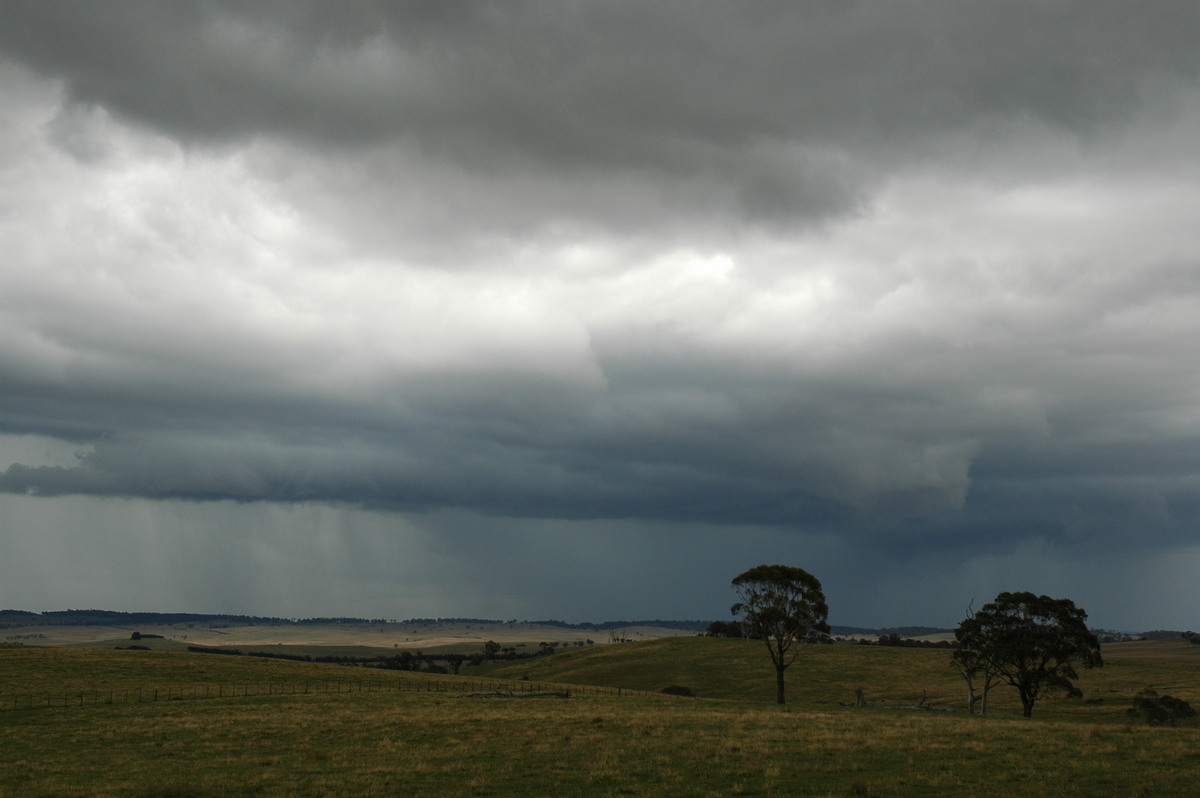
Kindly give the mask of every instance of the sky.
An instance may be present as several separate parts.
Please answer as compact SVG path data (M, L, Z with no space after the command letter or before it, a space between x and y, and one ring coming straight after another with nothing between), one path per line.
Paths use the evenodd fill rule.
M1136 631L1200 627L1200 47L1200 5L1174 2L569 2L439 3L0 0L0 607L41 611L73 608L383 618L729 619L732 577L761 562L803 567L822 581L834 625L952 625L1003 590L1029 590L1076 601L1096 628Z

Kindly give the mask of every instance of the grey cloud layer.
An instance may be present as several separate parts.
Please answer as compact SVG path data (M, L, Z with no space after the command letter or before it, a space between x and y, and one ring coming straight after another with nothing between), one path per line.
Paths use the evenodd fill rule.
M9 2L2 41L9 52L64 83L73 102L99 105L188 141L236 142L264 134L332 148L402 144L418 154L482 176L513 174L579 182L620 175L655 186L669 205L718 203L747 217L791 220L847 210L862 200L881 164L942 157L963 136L979 140L1015 121L1049 126L1089 140L1148 111L1169 110L1174 89L1193 86L1200 63L1194 43L1200 35L1195 10L1179 4L1066 3L970 4L655 4L632 10L607 4L471 4L446 9L370 3L124 3L102 6Z
M431 146L455 129L489 152L511 144L542 165L668 162L687 147L665 147L664 138L737 147L756 141L806 139L841 146L851 139L886 141L974 123L980 118L1024 114L1082 132L1134 112L1157 80L1195 81L1200 60L1193 45L1199 31L1195 11L1180 3L1017 3L997 6L945 3L845 4L654 4L633 11L609 4L469 4L443 8L367 3L128 3L86 8L68 3L7 2L5 45L24 59L65 80L75 100L99 103L187 136L229 138L266 131L353 143L413 136Z
M277 502L348 502L401 511L455 508L516 517L656 519L852 530L875 541L999 547L1022 535L1122 543L1132 527L1165 544L1186 539L1196 512L1197 258L1194 224L1200 12L1186 4L587 4L25 3L0 4L0 48L23 92L6 113L14 144L0 225L10 250L0 307L4 433L40 433L88 445L77 467L13 465L0 476L4 492Z
M4 490L51 495L82 493L201 499L350 501L401 510L456 506L517 516L640 517L737 522L823 521L861 511L892 494L899 503L961 503L970 448L954 432L891 429L860 420L886 398L839 397L853 407L831 408L840 398L814 386L810 390L760 371L728 366L717 379L703 372L719 367L698 353L695 371L654 361L658 374L622 373L620 364L604 369L609 378L603 390L569 389L550 380L516 375L456 379L409 375L412 387L392 394L387 408L313 403L300 397L275 396L260 404L203 395L203 386L180 386L172 398L108 386L120 396L105 406L95 399L100 390L80 386L47 405L48 390L31 391L27 402L11 394L9 430L72 433L51 428L54 421L89 419L95 436L77 468L12 466L0 479Z

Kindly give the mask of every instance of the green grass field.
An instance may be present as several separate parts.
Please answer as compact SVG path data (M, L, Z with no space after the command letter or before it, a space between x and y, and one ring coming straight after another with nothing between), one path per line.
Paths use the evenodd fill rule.
M1025 721L1006 687L996 689L988 718L963 713L961 680L948 668L945 650L899 649L844 645L807 647L789 674L790 703L784 708L772 704L772 672L760 642L680 638L591 648L522 662L489 665L462 679L270 660L185 653L0 646L0 796L143 796L506 795L542 792L571 795L973 795L1192 795L1200 775L1200 724L1156 729L1128 722L1128 698L1146 685L1200 703L1196 653L1183 645L1114 649L1107 667L1084 676L1085 700L1047 700ZM621 687L622 696L576 693L570 698L472 698L448 689L481 684L484 677L535 680ZM686 685L702 697L694 699L649 694L669 684ZM49 695L47 706L3 709L31 695ZM955 712L907 709L924 692L928 704L952 707ZM104 700L104 696L140 688L143 701ZM844 707L861 686L872 706ZM69 697L86 691L100 698L75 705ZM321 692L314 685L334 683L339 692ZM217 684L231 688L215 698ZM156 687L159 701L145 700Z
M761 641L691 637L604 646L563 655L485 665L469 672L505 678L530 678L538 681L595 684L654 691L675 683L689 688L699 697L768 703L774 701L774 671ZM812 707L854 701L855 690L862 688L869 703L882 706L909 706L925 695L927 704L965 709L965 684L950 664L950 650L917 648L906 649L841 644L804 647L788 672L787 689L791 707ZM1051 694L1039 702L1034 716L1080 715L1090 719L1120 719L1136 693L1148 686L1200 705L1200 647L1177 640L1115 644L1105 648L1106 667L1082 673L1078 684L1084 693L1082 702ZM997 687L989 697L989 711L994 717L1020 714L1020 704L1011 688Z

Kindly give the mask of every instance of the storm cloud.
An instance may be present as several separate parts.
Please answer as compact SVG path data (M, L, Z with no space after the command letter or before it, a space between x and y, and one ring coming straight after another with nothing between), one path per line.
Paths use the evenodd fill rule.
M114 559L154 538L171 570L191 570L195 584L176 594L167 578L152 595L168 609L404 617L421 614L610 616L615 613L722 617L728 577L758 561L793 561L825 580L835 623L953 623L970 600L1020 588L1067 594L1111 626L1185 625L1198 590L1162 562L1194 563L1200 550L1200 247L1193 215L1200 204L1200 11L1179 3L654 3L70 3L0 2L0 277L0 510L11 573L37 571L41 556L94 534L113 542ZM225 557L263 558L263 540L292 553L270 561L274 599ZM136 599L103 579L76 603L123 609ZM11 606L55 600L53 581L2 597ZM411 560L441 565L407 569L385 579L374 563ZM327 608L293 609L313 583ZM88 517L140 531L88 532Z

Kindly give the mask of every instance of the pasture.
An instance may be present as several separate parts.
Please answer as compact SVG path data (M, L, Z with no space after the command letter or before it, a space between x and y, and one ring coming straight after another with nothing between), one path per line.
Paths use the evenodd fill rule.
M597 643L608 642L610 631L582 629L532 622L446 621L429 622L370 622L232 625L200 622L187 624L111 626L81 625L27 626L5 629L2 637L28 645L108 647L129 645L132 631L151 636L136 642L161 650L186 650L188 646L232 647L244 650L282 650L288 653L311 654L343 653L358 656L372 656L419 649L427 653L473 653L481 650L486 640L535 650L541 642L556 643L565 648L585 645L589 639ZM613 634L635 640L694 635L694 631L634 623L612 630Z
M1039 705L1032 720L1022 719L1006 688L996 688L989 717L971 717L962 712L961 681L946 665L948 651L839 645L807 647L789 674L789 705L771 704L770 669L759 643L691 637L604 646L482 668L467 677L448 677L261 659L173 652L0 646L0 796L146 796L509 795L541 792L574 795L977 795L1192 795L1200 775L1200 727L1153 728L1128 722L1127 697L1148 686L1200 703L1195 653L1184 645L1117 649L1105 669L1085 675L1083 700L1056 699ZM453 687L480 690L487 680L524 678L619 687L622 695L573 694L571 698L473 698ZM687 686L702 696L695 699L647 693L672 683ZM862 686L871 705L863 709L840 705ZM920 694L947 711L907 709ZM20 709L22 695L49 695L46 705ZM141 700L104 699L141 688ZM89 689L96 700L57 701ZM314 686L338 683L337 693Z

